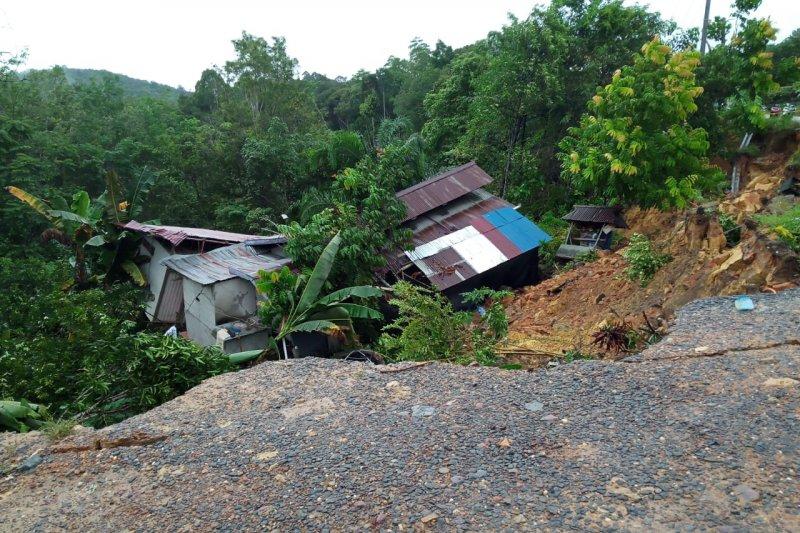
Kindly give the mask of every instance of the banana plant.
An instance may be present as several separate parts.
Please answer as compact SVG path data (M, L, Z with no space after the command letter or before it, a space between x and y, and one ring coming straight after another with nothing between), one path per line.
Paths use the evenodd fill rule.
M22 432L40 427L44 421L42 415L45 411L43 407L37 404L33 404L24 400L18 401L0 400L0 429L4 428L11 431Z
M350 341L354 340L352 319L382 319L382 313L369 307L346 301L352 298L367 298L380 296L382 292L379 288L371 286L356 286L340 289L323 296L321 294L329 276L341 243L341 236L337 233L324 249L309 277L298 277L294 290L285 293L288 297L288 303L282 313L269 317L262 316L274 327L276 333L271 342L276 346L281 343L284 356L288 358L286 338L293 333L308 332L342 333ZM263 292L269 292L271 282L267 273L262 273L258 288Z
M19 188L12 186L5 187L9 193L29 206L50 223L51 227L42 233L42 237L47 240L55 240L73 248L72 263L75 269L75 284L79 287L87 286L92 280L111 280L120 272L124 273L140 286L146 285L146 279L134 260L138 250L138 236L121 229L121 225L141 211L140 199L146 195L153 183L154 175L144 171L140 177L130 202L124 199L123 190L118 175L112 171L106 175L106 191L93 201L86 191L79 191L74 194L70 205L62 197L56 197L51 204ZM101 273L90 278L87 263L87 251L91 252Z

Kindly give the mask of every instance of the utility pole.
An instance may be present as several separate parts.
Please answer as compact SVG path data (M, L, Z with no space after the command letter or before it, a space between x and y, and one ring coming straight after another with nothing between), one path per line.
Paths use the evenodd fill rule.
M708 24L710 12L710 8L711 0L706 0L704 17L702 26L701 35L700 52L701 56L705 54L707 43L707 34Z

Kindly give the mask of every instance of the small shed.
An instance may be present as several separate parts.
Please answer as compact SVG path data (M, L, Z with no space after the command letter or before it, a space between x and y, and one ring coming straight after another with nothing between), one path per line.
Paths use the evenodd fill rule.
M492 182L491 177L473 161L442 173L397 193L396 197L406 205L406 217L402 225L413 233L413 243L410 249L395 252L388 257L389 267L396 279L423 279L440 290L458 306L461 302L461 294L479 287L519 287L536 283L538 279L538 247L552 238L503 199L493 195L482 188Z
M572 210L561 219L571 222L564 242L555 253L557 258L569 260L573 259L582 253L586 253L598 249L610 249L614 228L628 228L622 216L622 207L612 207L585 205L574 205Z
M160 318L172 318L173 323L185 328L188 338L202 345L219 345L225 352L230 353L266 347L269 331L258 321L257 304L257 294L254 282L258 277L259 271L272 271L289 264L291 260L283 255L281 248L270 244L256 244L260 241L249 241L198 254L171 256L162 261L165 271L163 285L156 306L155 315Z

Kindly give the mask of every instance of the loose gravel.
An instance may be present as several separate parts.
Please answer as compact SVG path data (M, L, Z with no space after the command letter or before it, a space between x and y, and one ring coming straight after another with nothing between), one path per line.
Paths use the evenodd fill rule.
M0 437L0 459L8 470L0 482L0 531L304 530L327 531L424 529L441 530L573 530L577 529L674 530L800 530L798 467L800 399L800 344L800 291L788 291L778 295L758 297L752 314L734 314L732 299L719 298L695 302L682 311L668 339L633 358L618 362L586 361L533 372L433 364L387 375L367 364L315 359L271 363L210 379L188 393L149 412L96 432L83 432L54 446L78 445L142 433L169 437L151 445L59 454L37 435ZM19 468L31 456L41 457Z

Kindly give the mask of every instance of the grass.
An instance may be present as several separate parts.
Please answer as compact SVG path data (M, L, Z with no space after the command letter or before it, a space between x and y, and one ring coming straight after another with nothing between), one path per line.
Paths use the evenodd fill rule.
M51 441L55 442L64 438L72 434L73 430L76 425L75 421L71 419L64 419L60 420L54 420L46 421L39 430Z
M755 218L761 225L769 230L796 252L800 252L800 204L797 204L791 209L782 214L764 215L756 215Z

